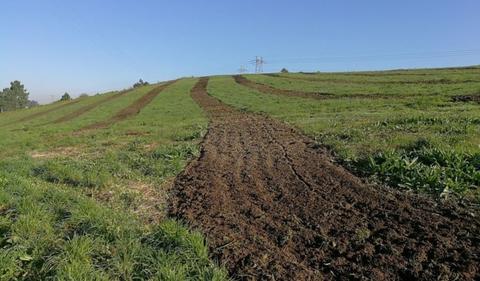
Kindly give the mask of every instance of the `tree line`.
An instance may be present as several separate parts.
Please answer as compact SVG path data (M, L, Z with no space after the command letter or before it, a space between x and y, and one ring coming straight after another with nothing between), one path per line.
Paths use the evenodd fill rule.
M29 99L29 94L22 83L16 79L15 81L11 82L9 88L4 88L0 93L0 112L10 111L18 109L33 107L38 105L38 102Z
M20 81L16 80L11 82L9 88L4 88L0 93L0 112L10 111L19 109L30 108L38 105L38 102L33 100L29 100L29 94L24 85ZM133 85L134 88L149 85L149 83L141 79ZM66 93L61 97L60 101L67 101L72 99L68 93ZM88 96L87 94L83 94L79 97L84 97Z

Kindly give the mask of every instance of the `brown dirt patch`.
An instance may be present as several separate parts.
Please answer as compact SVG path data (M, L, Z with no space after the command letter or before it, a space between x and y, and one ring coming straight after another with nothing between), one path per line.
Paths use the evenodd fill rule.
M480 95L457 95L459 96L454 96L450 99L454 102L475 102L480 103Z
M205 233L214 257L227 267L234 278L241 280L478 280L480 276L480 225L479 212L463 209L451 203L438 203L427 198L402 193L388 189L370 187L341 167L332 162L328 152L303 135L283 123L258 115L241 113L207 94L206 89L208 78L202 78L192 90L192 97L210 116L209 130L202 144L200 157L189 165L176 179L170 204L170 213L185 220Z
M145 107L152 102L155 97L166 88L170 85L177 81L175 80L171 81L168 81L156 87L135 101L127 107L123 109L107 120L91 124L81 129L81 130L98 129L106 128L110 126L115 123L122 121L132 116L136 115Z
M56 124L66 122L71 120L84 114L105 103L110 102L116 99L121 97L130 92L134 90L132 89L128 89L130 90L125 90L113 95L107 97L103 99L93 103L85 106L58 119L51 122Z

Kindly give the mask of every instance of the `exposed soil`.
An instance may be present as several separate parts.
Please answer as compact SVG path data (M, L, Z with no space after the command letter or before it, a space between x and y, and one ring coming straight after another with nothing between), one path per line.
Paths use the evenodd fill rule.
M19 122L23 122L33 120L37 118L63 108L77 103L81 101L81 99L77 99L70 101L66 102L62 102L57 106L48 109L43 111L37 112L33 114L24 117L14 122L3 125L1 127L6 126L14 124Z
M480 103L480 94L478 95L465 95L453 96L452 99L453 102L475 102Z
M99 129L106 128L116 123L124 120L132 116L136 115L145 107L152 102L154 98L166 88L170 85L177 81L176 80L168 81L156 87L147 93L136 100L130 105L120 111L110 118L106 120L91 124L81 129L82 130Z
M264 75L272 77L293 80L297 80L313 82L324 82L339 83L362 84L373 84L388 85L393 84L397 85L414 84L451 84L474 83L479 83L480 80L474 80L470 79L464 80L454 80L442 78L443 79L428 79L420 80L388 81L363 81L343 79L333 78L308 77L310 76L305 74L305 77L291 76L284 76L275 73L265 74Z
M243 280L480 280L480 213L458 207L451 203L439 203L421 196L411 195L380 187L370 187L331 160L328 152L300 133L283 123L263 116L239 112L207 94L206 89L208 78L202 78L192 90L192 97L210 116L209 130L202 144L200 157L189 165L183 173L176 178L170 204L170 214L181 218L204 232L214 257L228 268L234 279Z
M113 95L107 97L103 99L93 103L85 106L58 119L52 122L56 124L66 122L71 120L84 114L105 103L110 102L125 95L126 94L132 91L134 89L128 89L130 90L125 90Z

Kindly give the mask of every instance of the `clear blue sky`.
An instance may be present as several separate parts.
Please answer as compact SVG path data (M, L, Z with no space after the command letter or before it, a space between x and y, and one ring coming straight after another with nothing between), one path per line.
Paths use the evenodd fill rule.
M50 102L52 94L57 98L66 90L75 96L83 92L92 93L127 87L140 78L153 82L183 76L234 73L242 64L253 70L248 61L261 54L267 62L264 71L277 71L284 66L293 71L329 71L450 66L480 64L480 0L426 0L378 1L262 0L231 1L227 0L153 1L100 0L64 1L13 0L0 2L0 87L7 87L10 81L17 79L24 83L34 99L44 102Z

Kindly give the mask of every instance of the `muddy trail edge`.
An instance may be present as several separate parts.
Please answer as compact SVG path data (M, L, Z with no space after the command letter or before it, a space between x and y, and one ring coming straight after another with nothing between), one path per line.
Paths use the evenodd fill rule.
M80 131L95 129L100 129L107 128L112 125L116 123L124 120L132 116L136 115L145 107L153 101L155 97L159 94L166 88L178 80L172 80L174 81L169 81L157 86L133 102L132 104L116 113L115 115L106 120L97 122L83 127Z
M446 203L439 204L427 198L398 192L389 189L370 187L341 167L332 163L328 152L295 130L278 121L258 115L239 112L207 94L208 78L202 78L191 91L192 98L208 113L210 120L209 130L202 143L201 156L188 165L185 171L176 178L169 210L171 215L179 217L205 233L213 256L226 266L235 280L440 280L474 280L480 278L480 221L477 213Z

